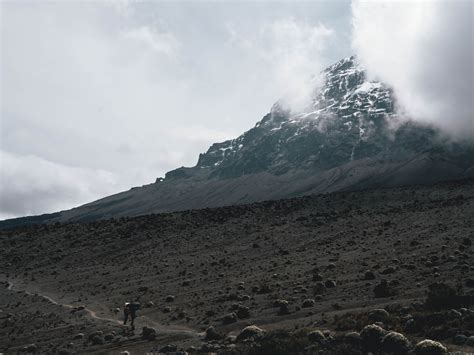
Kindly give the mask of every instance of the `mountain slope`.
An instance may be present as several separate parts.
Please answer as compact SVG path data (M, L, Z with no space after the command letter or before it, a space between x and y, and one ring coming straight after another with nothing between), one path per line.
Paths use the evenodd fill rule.
M410 122L401 123L394 109L395 104L391 89L380 83L367 80L365 72L353 56L342 60L323 71L323 86L314 90L313 101L305 111L296 113L286 110L277 102L269 113L251 129L235 139L212 145L206 153L200 155L196 166L188 168L182 167L169 172L153 184L129 190L73 209L42 217L11 220L3 222L2 226L29 223L80 221L209 207L238 204L318 193L419 183L429 184L440 181L474 176L474 148L472 144L446 142L435 129Z

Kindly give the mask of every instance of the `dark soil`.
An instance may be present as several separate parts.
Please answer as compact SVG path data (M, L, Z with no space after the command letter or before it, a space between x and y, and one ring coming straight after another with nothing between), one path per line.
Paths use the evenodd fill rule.
M474 333L474 266L472 257L474 233L474 181L466 180L427 187L417 186L354 192L344 192L238 206L98 221L92 223L43 225L0 231L0 280L6 286L0 288L0 352L11 353L22 351L49 353L120 352L143 353L161 349L171 351L192 347L205 351L260 353L281 353L321 351L325 353L364 353L364 343L344 335L376 322L383 328L403 333L413 345L425 338L440 341L451 350L474 351L468 340ZM127 301L138 301L141 305L133 330L121 324L122 311L115 313ZM238 342L234 338L247 325L256 325L266 331L265 335ZM307 334L314 329L325 331L324 341L314 343ZM156 337L142 339L143 326L156 329Z

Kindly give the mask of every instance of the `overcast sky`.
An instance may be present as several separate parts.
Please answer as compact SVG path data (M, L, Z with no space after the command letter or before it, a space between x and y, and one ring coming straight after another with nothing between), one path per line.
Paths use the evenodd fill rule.
M454 1L453 12L445 11L446 2L421 2L413 8L408 1L395 8L392 1L382 6L343 0L339 1L287 2L262 1L248 2L163 2L99 1L87 2L1 1L1 145L0 218L52 212L82 204L107 195L151 182L168 171L180 166L194 166L199 155L213 143L236 137L253 126L279 98L283 97L294 106L304 97L307 78L334 62L355 53L374 68L370 74L383 79L401 91L409 90L410 96L401 101L409 112L431 122L441 123L439 112L454 103L461 107L456 126L462 127L472 122L472 1ZM424 79L439 69L445 74L421 88L409 80L399 80L402 67L414 62L413 77ZM428 110L419 109L422 100L444 97L440 91L431 90L432 85L447 81L453 95ZM397 37L394 33L405 21L410 21L410 30ZM465 46L449 44L461 35ZM424 59L438 56L429 62L429 69L422 70ZM392 53L388 61L379 53ZM397 61L399 49L405 60ZM441 26L443 33L433 30ZM384 21L393 14L393 21ZM449 58L442 54L450 50Z

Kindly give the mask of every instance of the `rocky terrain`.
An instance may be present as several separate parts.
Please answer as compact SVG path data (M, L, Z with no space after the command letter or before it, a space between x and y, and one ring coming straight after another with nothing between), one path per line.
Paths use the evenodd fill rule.
M323 72L323 87L315 86L312 102L303 110L293 113L277 102L265 116L251 129L234 139L212 145L207 152L200 154L195 167L182 167L166 173L165 177L156 179L155 183L136 188L69 210L47 215L2 221L0 227L10 227L35 223L78 222L110 218L241 204L321 193L416 184L426 184L453 179L474 178L474 141L452 142L433 127L420 125L401 117L391 90L383 84L369 80L355 57L348 57L334 64Z
M0 231L0 308L0 351L7 354L20 352L69 354L78 353L163 352L273 354L310 353L335 354L406 354L443 354L447 351L474 352L474 266L473 262L474 216L474 180L460 180L428 186L412 186L315 195L243 205L77 223L35 225ZM138 301L142 306L134 330L121 324L123 302Z

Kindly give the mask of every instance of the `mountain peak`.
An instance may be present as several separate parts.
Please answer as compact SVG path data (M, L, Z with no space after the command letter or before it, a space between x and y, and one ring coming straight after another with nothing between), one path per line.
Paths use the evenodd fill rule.
M367 142L369 137L382 126L388 116L393 115L393 102L391 91L381 83L367 81L364 71L357 62L355 57L351 56L337 62L323 71L322 87L315 88L312 104L302 112L292 112L277 101L272 107L269 113L251 129L234 139L212 145L206 153L200 155L196 167L187 169L200 169L203 176L203 170L207 171L206 177L228 178L265 171L280 175L295 169L311 167L317 169L325 169L352 160L358 156L357 145L363 141ZM171 176L183 176L183 168L179 174L175 171ZM340 147L336 155L334 151L336 145Z
M470 146L444 142L435 129L410 122L399 124L397 131L391 128L396 117L392 90L382 83L368 80L365 71L352 55L335 63L322 72L322 79L315 88L311 104L304 111L294 112L277 102L265 116L253 127L236 138L214 144L204 153L199 155L198 163L193 167L182 167L171 171L154 183L105 198L68 211L64 211L53 215L28 218L5 223L10 226L32 223L63 221L79 221L208 207L212 207L299 196L314 193L419 183L430 183L457 178L474 177L474 148Z

